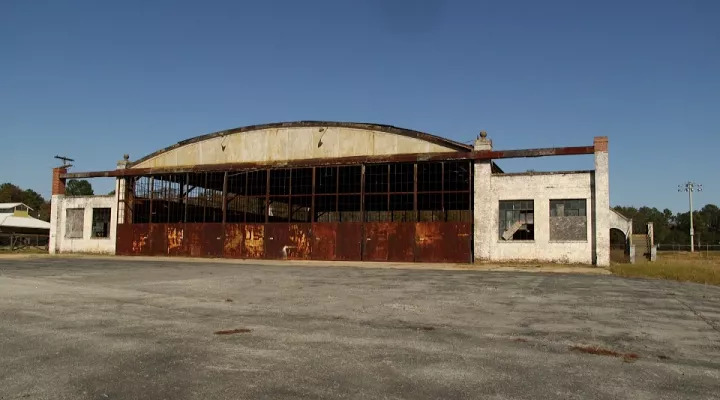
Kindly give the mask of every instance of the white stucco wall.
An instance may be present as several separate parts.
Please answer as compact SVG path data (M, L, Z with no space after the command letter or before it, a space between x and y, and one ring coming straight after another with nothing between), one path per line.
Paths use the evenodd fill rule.
M476 205L479 196L487 203L476 208L476 238L475 245L476 261L541 261L567 263L582 263L589 264L593 262L593 245L594 229L592 221L593 203L592 172L547 173L521 174L495 174L488 177L483 175L482 166L475 165ZM587 215L587 241L551 241L549 235L550 199L586 199ZM500 200L534 200L534 241L507 241L499 237L499 204Z
M54 195L52 198L50 244L50 253L80 253L115 254L117 214L117 201L116 196L70 196ZM107 238L92 238L93 208L111 208L109 234ZM84 209L83 238L66 238L66 224L67 209L78 209Z
M416 138L380 131L342 127L329 127L321 131L321 127L315 126L295 127L271 128L230 134L211 138L175 148L137 164L131 168L162 167L241 162L265 162L322 158L383 155L407 153L441 152L454 151L454 149Z

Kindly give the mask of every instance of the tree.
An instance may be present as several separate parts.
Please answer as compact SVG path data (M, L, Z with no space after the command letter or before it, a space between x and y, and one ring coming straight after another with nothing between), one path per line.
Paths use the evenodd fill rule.
M116 193L116 191L115 190L111 190L108 194L109 195L115 195Z
M4 183L0 185L0 203L23 202L23 193L22 189L15 185L10 183Z
M89 196L94 194L92 186L87 180L75 180L73 179L68 181L67 180L65 194L72 196Z

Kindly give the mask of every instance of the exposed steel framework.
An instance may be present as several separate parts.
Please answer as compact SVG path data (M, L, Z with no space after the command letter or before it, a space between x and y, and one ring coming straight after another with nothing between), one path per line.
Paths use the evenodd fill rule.
M125 194L120 196L117 247L118 254L175 255L244 258L400 261L471 261L472 203L472 162L468 160L350 165L174 173L124 177Z

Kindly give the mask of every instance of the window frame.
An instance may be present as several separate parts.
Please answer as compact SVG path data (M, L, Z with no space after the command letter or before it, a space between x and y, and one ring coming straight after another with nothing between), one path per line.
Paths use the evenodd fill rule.
M92 222L90 236L91 239L110 239L111 228L110 226L112 219L112 207L92 207ZM105 234L104 236L97 236L96 225L99 223L104 223L105 225L103 229ZM98 212L107 213L107 220L98 221L99 219L96 213Z
M526 243L535 241L535 211L534 207L535 199L507 199L498 201L498 241L507 243L514 242L522 242ZM532 225L532 229L528 235L531 238L515 238L516 232L514 233L512 238L506 240L503 237L503 233L509 228L507 224L507 218L508 212L516 212L520 215L525 215L525 225ZM531 214L531 223L528 223L528 214ZM512 206L511 208L507 208L508 204ZM522 220L521 218L515 222Z

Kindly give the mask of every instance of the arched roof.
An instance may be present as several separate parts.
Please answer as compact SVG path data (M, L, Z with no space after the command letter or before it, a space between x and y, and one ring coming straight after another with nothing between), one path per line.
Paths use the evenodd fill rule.
M231 135L271 129L296 128L343 128L379 132L402 136L419 140L433 144L450 150L463 151L472 151L472 146L430 134L414 130L396 127L390 125L350 122L320 121L297 121L293 122L284 122L254 125L225 130L203 135L184 140L165 148L152 153L131 163L131 166L137 166L147 161L179 148L206 141Z

